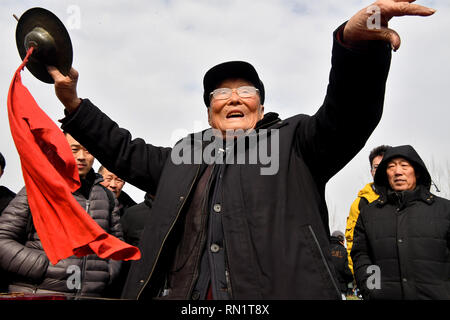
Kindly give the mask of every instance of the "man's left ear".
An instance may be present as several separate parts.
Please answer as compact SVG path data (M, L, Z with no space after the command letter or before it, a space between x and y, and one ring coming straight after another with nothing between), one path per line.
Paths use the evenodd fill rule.
M260 119L258 120L262 120L264 117L264 105L260 105Z

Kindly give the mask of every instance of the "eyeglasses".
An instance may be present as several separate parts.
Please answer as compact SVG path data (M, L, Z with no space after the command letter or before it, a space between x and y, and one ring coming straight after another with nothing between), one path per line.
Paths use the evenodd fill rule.
M259 95L259 90L256 88L252 86L242 86L235 89L227 88L220 88L216 89L210 93L210 100L213 98L219 100L224 100L229 99L234 91L242 98L249 98L253 97L258 93Z

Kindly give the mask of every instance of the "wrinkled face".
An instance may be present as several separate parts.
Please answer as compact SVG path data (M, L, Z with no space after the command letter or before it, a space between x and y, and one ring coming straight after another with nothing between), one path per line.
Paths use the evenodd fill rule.
M219 100L211 96L210 106L208 109L208 121L211 127L219 130L224 133L228 130L236 130L241 129L246 130L255 128L257 122L263 118L264 107L260 103L260 98L258 93L253 96L244 98L238 95L238 93L234 89L231 95L228 99ZM219 84L216 88L225 88L236 89L243 86L249 86L253 87L253 84L246 80L242 79L226 79Z
M388 181L392 189L395 191L413 190L416 186L416 176L415 171L413 167L408 160L400 157L392 159L388 162L386 171L387 173Z
M101 173L104 180L100 183L104 186L110 190L115 194L116 198L120 195L122 189L125 183L125 181L120 178L116 175L105 168L104 167Z
M383 156L382 155L378 155L380 156L376 156L372 161L371 172L372 177L374 177L377 169L379 165L383 158Z
M73 138L70 134L66 133L66 138L69 144L76 161L77 166L80 178L85 178L87 174L91 169L95 159L86 149Z

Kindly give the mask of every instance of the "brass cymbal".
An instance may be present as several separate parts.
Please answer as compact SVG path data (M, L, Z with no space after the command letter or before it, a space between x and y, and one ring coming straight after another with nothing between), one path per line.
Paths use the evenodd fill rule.
M22 60L24 59L28 50L32 46L35 48L26 66L29 71L37 78L42 81L48 83L54 83L53 79L47 71L46 65L51 65L56 67L63 75L67 75L71 68L73 57L72 43L69 35L65 27L58 17L51 12L43 8L35 7L24 12L18 21L16 29L16 44Z

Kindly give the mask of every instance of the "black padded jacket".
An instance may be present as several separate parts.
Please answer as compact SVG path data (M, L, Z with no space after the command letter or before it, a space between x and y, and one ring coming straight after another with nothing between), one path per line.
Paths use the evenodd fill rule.
M355 279L365 299L392 299L396 300L405 299L450 299L450 201L432 194L430 190L431 178L423 162L411 146L401 146L392 148L386 152L375 176L375 182L380 195L378 199L363 208L355 226L354 241L351 254L354 265ZM408 160L413 165L417 177L417 187L413 190L395 192L388 187L386 168L388 161L395 157L402 157Z

